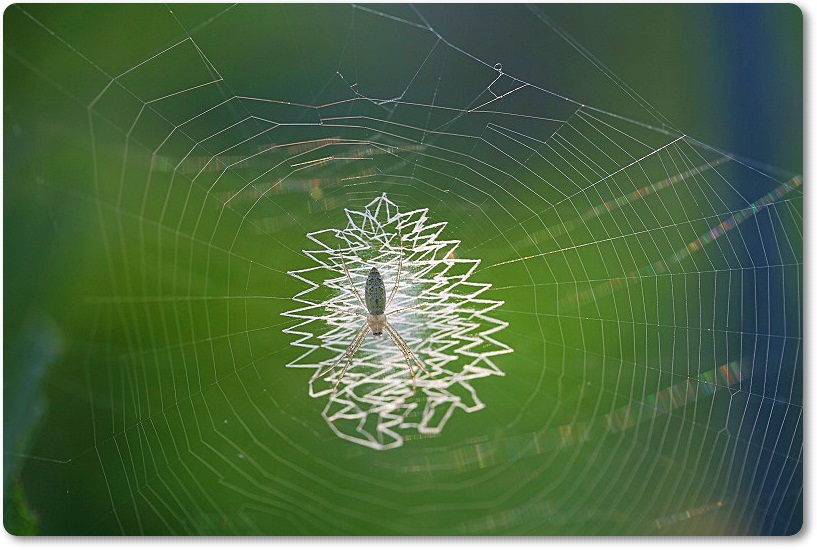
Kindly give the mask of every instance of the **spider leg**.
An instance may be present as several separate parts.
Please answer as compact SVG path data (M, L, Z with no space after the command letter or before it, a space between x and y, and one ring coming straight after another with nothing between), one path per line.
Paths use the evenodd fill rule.
M395 328L387 321L385 324L387 330L397 346L405 353L403 354L409 356L421 370L430 376L430 373L424 368L423 364L416 356L405 341L399 334Z
M326 307L335 311L346 313L351 315L355 315L366 319L366 315L360 312L349 309L336 306L327 303Z
M386 322L385 327L386 331L403 354L409 371L411 376L413 393L416 393L416 389L415 372L411 365L408 353L407 346L404 348L405 343L402 339L390 325Z
M393 315L399 313L409 310L422 308L427 303L421 303L416 305L404 307L391 311L386 312L387 316Z
M343 269L349 283L351 289L361 306L365 311L366 307L365 304L359 292L354 285L350 275L350 273L345 263L345 259L343 255L338 248L338 252L341 258L342 262Z
M334 394L341 380L351 363L354 356L361 346L368 329L368 324L364 323L362 327L359 329L351 343L347 349L331 366L320 373L317 377L322 377L323 376L338 366L343 359L346 358L346 363L333 389L333 394Z
M412 377L412 383L415 384L415 373L411 365L412 360L423 372L429 376L432 376L424 367L422 363L411 350L408 345L399 334L395 328L387 321L384 325L386 331L403 354Z
M398 268L394 286L387 300L385 307L388 307L395 295L399 287L400 276L402 269L403 250L402 243L402 235L398 233L398 237L400 242L400 253L398 263Z

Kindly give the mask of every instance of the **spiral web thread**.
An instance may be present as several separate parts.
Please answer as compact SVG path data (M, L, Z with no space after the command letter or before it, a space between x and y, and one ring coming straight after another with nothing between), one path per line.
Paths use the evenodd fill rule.
M51 404L42 434L24 464L24 477L60 524L53 534L575 534L792 534L803 525L803 184L798 157L780 151L802 148L796 120L799 92L776 110L780 128L751 117L746 139L764 144L745 158L695 140L685 116L678 130L661 115L670 95L649 106L636 92L659 73L637 69L631 87L552 21L566 19L519 6L392 6L145 6L90 11L87 7L14 5L7 10L9 190L10 213L33 210L54 222L56 248L24 242L52 271L50 297L59 296L69 354L46 384ZM422 304L389 319L434 376L418 373L416 396L402 354L388 338L367 338L333 399L331 389L340 372L314 376L340 357L363 319L329 305L360 311L341 266L344 257L358 291L369 268L378 267L390 292L401 249L405 265L392 309ZM438 433L457 409L479 408L474 387L489 410L468 419L474 430L407 444L396 452L380 453L336 439L318 413L339 436L380 450ZM712 130L748 105L735 96L704 93L700 109L714 114ZM801 90L798 70L781 79L759 58L751 71L779 90ZM512 323L500 337L515 346L510 368L492 331L504 326L486 314ZM602 41L610 68L627 60L615 44ZM364 208L383 191L403 207L431 209L404 214L383 198ZM722 72L739 81L745 67L729 62ZM471 382L494 373L494 360L508 378ZM723 30L734 28L734 13L721 11ZM133 20L143 20L152 32L129 32ZM23 278L38 264L17 261ZM283 365L314 369L310 378ZM468 279L494 283L489 293Z
M322 414L333 431L344 439L379 450L400 447L407 438L438 435L457 408L468 413L485 408L471 382L476 379L503 374L492 358L513 351L493 337L508 324L488 315L504 302L481 298L491 284L468 281L481 261L456 257L460 241L440 239L447 223L430 223L427 208L403 212L384 194L359 211L345 210L349 222L343 230L327 229L307 235L320 248L303 252L318 264L289 274L310 286L293 298L304 306L283 313L302 322L283 331L299 337L292 344L306 350L287 367L314 369L309 385L310 397L328 400ZM343 354L364 321L353 311L365 313L350 287L343 269L344 261L359 292L370 268L376 266L383 275L388 293L393 287L402 253L402 268L399 287L387 312L412 307L388 318L429 373L416 369L416 393L403 354L391 339L367 337L350 364L334 395L332 390L346 360L324 376L318 376ZM323 299L327 289L331 297Z

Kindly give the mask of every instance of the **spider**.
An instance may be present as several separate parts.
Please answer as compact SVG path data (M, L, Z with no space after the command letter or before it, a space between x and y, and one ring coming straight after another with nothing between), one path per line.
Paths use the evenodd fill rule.
M361 296L353 283L342 252L340 254L344 271L352 291L360 304L367 313L363 313L355 311L349 312L365 319L363 324L344 353L328 368L319 374L320 378L337 367L345 357L346 362L332 390L334 395L354 356L361 346L369 330L373 337L380 337L385 331L402 353L411 376L413 391L416 392L415 371L412 367L412 360L423 372L428 373L422 364L393 326L387 321L387 316L395 314L416 307L412 306L386 312L399 287L400 277L402 266L402 248L401 246L397 273L394 286L386 300L386 289L381 275L376 267L372 267L368 274L364 290L365 301Z

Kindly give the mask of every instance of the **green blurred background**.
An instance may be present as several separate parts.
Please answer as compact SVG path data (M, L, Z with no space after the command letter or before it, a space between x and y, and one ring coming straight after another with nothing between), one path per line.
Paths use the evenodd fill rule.
M4 12L4 524L14 534L788 534L802 525L802 194L798 188L710 243L672 263L679 250L803 172L802 15L793 5L388 6L298 5L13 5ZM343 208L359 208L384 192L406 209L427 208L432 222L449 222L441 237L463 241L459 254L483 261L473 280L494 285L485 297L506 302L494 315L510 325L495 337L515 350L496 361L506 375L473 383L486 409L469 415L455 412L442 434L381 453L336 438L320 415L325 403L307 394L309 371L284 368L300 354L282 330L294 323L280 314L297 306L290 298L306 287L286 272L309 267L307 232L346 226ZM368 173L352 163L293 172L292 165L325 154L284 147L226 171L200 170L215 157L228 164L275 143L286 145L336 137L388 147L422 144L414 153L374 156ZM737 383L722 379L718 391L675 400L662 415L641 415L629 427L614 429L609 422L622 410L636 411L738 359L748 366ZM582 219L583 212L722 157L721 150L737 159L603 215ZM245 183L261 175L261 182L282 182L259 201ZM326 154L360 154L359 147L344 144Z

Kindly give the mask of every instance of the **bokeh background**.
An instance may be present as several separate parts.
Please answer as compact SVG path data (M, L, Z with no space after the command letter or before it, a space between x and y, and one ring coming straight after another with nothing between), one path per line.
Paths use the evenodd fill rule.
M792 534L802 526L803 20L793 5L378 6L312 5L13 5L4 12L3 118L4 316L4 526L14 534ZM337 438L320 414L327 402L308 396L309 371L285 368L301 354L284 330L295 323L284 315L305 285L286 273L310 267L308 232L346 226L345 208L359 209L384 192L406 209L428 208L431 222L448 222L441 237L461 241L457 255L482 261L471 280L493 285L484 297L505 302L492 315L509 326L495 337L515 351L495 359L504 376L473 382L485 409L469 414L455 410L439 437L412 439L396 450L377 451Z

